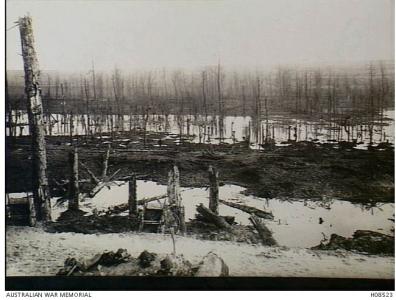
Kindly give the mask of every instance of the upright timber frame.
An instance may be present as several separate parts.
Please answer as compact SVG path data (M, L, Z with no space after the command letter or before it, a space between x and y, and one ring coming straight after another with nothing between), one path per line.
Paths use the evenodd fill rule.
M47 166L46 149L45 134L43 118L43 111L41 95L41 91L39 85L39 69L37 55L34 46L34 39L32 25L32 20L29 15L19 19L19 27L20 31L25 78L25 91L27 98L27 110L28 114L30 135L32 140L32 170L33 168L32 181L33 193L37 219L39 221L51 221L51 206L50 197L47 174Z

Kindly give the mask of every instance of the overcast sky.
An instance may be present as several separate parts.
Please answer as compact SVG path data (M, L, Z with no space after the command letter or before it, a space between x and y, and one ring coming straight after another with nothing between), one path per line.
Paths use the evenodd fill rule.
M372 60L394 60L394 0L263 0L153 1L116 1L94 0L89 1L61 0L7 0L7 28L12 27L18 18L28 13L33 17L34 31L41 69L73 71L89 70L93 58L97 69L112 69L116 65L123 69L173 68L177 67L190 68L216 64L220 58L222 65L251 67L267 65L289 64L344 63L362 62ZM7 69L22 69L22 62L18 27L7 31Z

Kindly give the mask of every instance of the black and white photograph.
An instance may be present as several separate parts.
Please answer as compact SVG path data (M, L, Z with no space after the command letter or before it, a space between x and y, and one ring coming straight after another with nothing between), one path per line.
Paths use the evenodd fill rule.
M394 173L395 111L395 3L391 0L102 0L5 0L5 83L3 108L5 247L6 288L10 290L189 290L194 289L213 290L394 290L395 265L394 240L395 209Z

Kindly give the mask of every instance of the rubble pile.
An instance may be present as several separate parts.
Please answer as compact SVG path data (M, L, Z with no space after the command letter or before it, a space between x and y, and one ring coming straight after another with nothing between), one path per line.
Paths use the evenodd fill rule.
M172 254L162 255L145 250L136 258L132 257L125 249L118 249L116 252L108 251L96 255L89 259L80 261L75 258L67 258L64 263L64 267L59 270L57 276L179 276L216 277L229 275L229 269L223 259L213 252L209 252L202 260L199 264L194 265L187 260L181 255Z

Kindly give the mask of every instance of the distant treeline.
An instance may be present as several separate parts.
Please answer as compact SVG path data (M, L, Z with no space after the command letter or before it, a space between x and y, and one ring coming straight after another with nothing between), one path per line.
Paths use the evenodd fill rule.
M359 114L367 116L380 113L394 106L394 63L377 62L348 68L344 67L303 68L281 67L270 70L240 71L232 71L220 65L205 68L197 71L169 70L163 69L144 72L126 72L116 68L110 72L98 72L93 68L82 74L69 74L57 72L41 72L41 86L45 113L100 114L158 114L247 115L260 118L268 114L283 113L312 116L319 115ZM7 108L25 110L23 71L7 71Z

